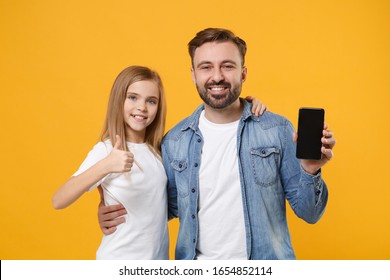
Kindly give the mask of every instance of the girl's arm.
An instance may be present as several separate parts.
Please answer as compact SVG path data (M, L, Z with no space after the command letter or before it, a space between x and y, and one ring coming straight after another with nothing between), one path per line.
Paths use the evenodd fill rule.
M58 191L53 195L52 202L54 209L62 209L68 206L78 199L83 194L92 186L107 175L108 173L103 160L101 160L81 174L72 177L60 187Z
M98 182L110 173L121 173L130 171L134 160L132 153L126 151L120 150L121 140L119 136L116 136L117 140L113 149L109 155L92 166L81 174L72 177L60 187L58 191L53 195L52 202L54 209L60 209L65 208L74 202L92 186Z

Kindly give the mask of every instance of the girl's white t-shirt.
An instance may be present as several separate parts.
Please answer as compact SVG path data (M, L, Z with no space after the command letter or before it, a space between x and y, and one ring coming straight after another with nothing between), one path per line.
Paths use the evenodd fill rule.
M165 171L161 162L150 150L146 144L138 144L127 142L130 151L134 154L134 158L137 164L134 163L130 172L126 173L112 173L108 175L91 187L91 190L102 184L104 194L104 198L106 205L122 203L128 212L125 216L126 222L117 226L117 230L113 233L109 235L104 235L101 243L96 255L97 259L117 259L137 260L168 259L168 239L167 216L167 193L166 189L167 179ZM98 142L90 152L74 176L83 172L107 156L113 148L110 140L102 142Z

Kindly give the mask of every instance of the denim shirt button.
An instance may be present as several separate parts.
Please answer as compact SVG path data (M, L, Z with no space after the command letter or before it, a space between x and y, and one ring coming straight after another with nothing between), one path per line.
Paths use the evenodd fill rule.
M201 139L197 139L197 142L200 143L201 141Z
M192 188L191 191L193 193L195 193L196 189L195 191L195 188Z
M179 164L179 168L182 168L182 164Z
M320 195L321 191L319 190L317 190L315 194L318 196Z
M195 239L191 240L194 242L192 243L195 243Z
M191 217L193 218L191 219L195 219L195 215L193 213Z
M195 163L194 166L197 167L198 167L198 163Z

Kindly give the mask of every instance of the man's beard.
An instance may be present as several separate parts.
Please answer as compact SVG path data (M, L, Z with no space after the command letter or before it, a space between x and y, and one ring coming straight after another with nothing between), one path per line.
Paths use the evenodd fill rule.
M232 88L230 83L225 82L222 82L218 83L209 83L207 84L203 87L196 85L199 94L204 103L214 109L223 109L227 107L236 101L240 95L241 91L241 83L238 87ZM209 93L208 88L214 86L221 86L229 88L227 94L215 94Z

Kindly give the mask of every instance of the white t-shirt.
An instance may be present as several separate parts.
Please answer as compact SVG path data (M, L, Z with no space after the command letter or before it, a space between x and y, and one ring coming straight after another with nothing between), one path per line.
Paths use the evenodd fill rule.
M241 188L238 165L237 144L237 137L238 121L226 124L216 124L212 123L205 118L203 110L199 122L199 127L204 139L204 144L202 152L201 163L199 178L199 207L198 211L199 231L199 237L197 247L197 259L201 260L206 259L247 259L246 250L246 240Z
M126 222L117 226L117 230L112 234L103 236L101 244L96 254L96 259L121 259L136 260L159 259L168 259L168 240L167 217L167 194L166 187L167 179L165 171L161 162L149 149L146 144L138 144L127 142L130 151L134 154L134 158L141 167L142 171L135 163L129 173L111 173L93 186L91 190L101 184L103 186L105 203L108 205L122 203L128 212L125 216ZM107 139L106 141L97 143L74 175L75 176L83 172L96 163L107 156L112 151L112 143Z

